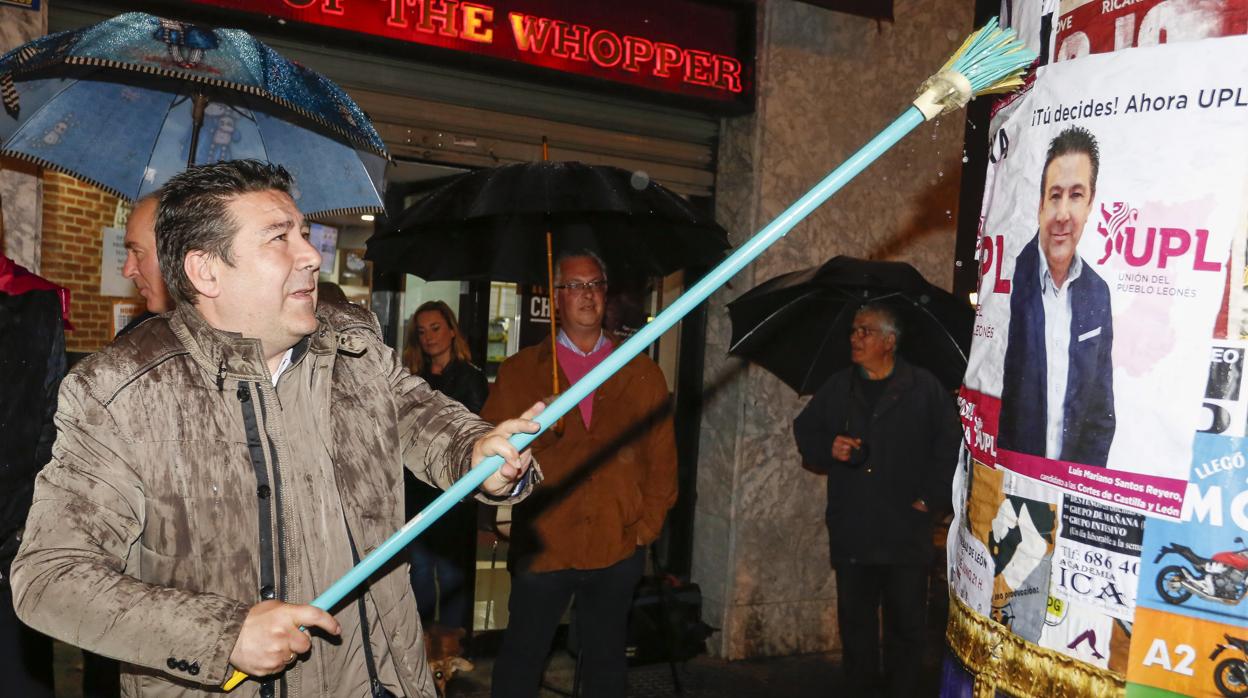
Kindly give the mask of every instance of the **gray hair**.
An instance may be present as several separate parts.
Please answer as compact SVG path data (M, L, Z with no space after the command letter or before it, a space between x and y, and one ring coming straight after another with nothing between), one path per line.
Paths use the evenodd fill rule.
M554 262L554 282L556 286L560 285L562 281L562 276L561 265L563 261L575 258L590 258L599 266L604 280L609 280L608 271L607 266L600 256L592 250L587 248L581 249L563 251L556 258Z
M874 302L869 302L862 305L855 313L855 318L867 312L873 314L880 318L881 331L894 336L896 342L900 343L902 336L902 331L899 317L893 309L885 304Z

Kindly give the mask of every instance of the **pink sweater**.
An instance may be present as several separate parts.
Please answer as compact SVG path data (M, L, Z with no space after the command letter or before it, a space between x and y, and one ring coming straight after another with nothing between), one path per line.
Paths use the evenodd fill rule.
M565 346L561 343L557 344L557 355L560 368L571 384L576 383L603 360L614 349L610 340L606 340L596 351L584 356ZM584 423L588 431L592 420L594 391L579 403L579 409Z

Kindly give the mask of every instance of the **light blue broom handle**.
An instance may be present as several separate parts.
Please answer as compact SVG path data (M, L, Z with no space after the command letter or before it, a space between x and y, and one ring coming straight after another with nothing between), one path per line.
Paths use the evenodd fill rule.
M700 280L638 332L608 355L603 361L549 405L534 420L541 425L538 434L519 433L510 437L511 444L520 451L585 398L731 278L903 137L925 120L918 108L910 107L889 126ZM472 469L314 600L311 605L327 611L375 572L460 500L473 494L487 478L503 465L502 457L491 456Z

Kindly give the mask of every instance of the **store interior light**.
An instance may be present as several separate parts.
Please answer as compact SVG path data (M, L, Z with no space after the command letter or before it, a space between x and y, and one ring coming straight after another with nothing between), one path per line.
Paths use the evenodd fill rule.
M970 292L968 295L968 300L972 306L978 306L978 292Z
M375 218L374 214L361 214L361 220L367 222L374 222Z

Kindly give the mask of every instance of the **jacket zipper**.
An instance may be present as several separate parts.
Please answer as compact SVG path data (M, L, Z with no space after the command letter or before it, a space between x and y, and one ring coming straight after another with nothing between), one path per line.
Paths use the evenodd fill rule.
M276 446L269 434L268 425L267 391L261 382L255 383L261 407L261 418L265 427L262 431L269 448L270 458L273 466L272 493L274 505L274 518L277 529L277 599L288 602L288 581L286 552L289 548L288 534L285 522L282 489L283 477ZM287 683L283 674L278 683L280 694L283 698L287 695Z

